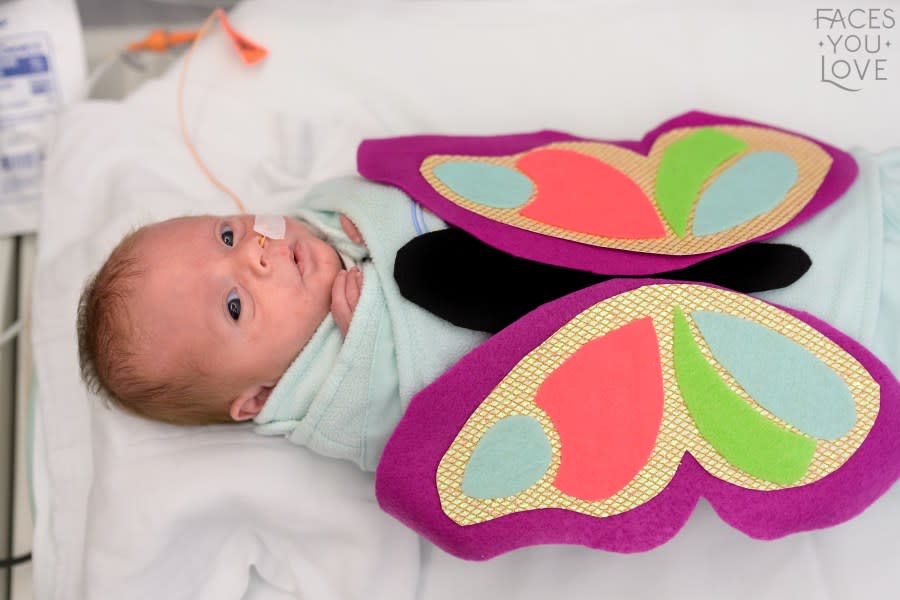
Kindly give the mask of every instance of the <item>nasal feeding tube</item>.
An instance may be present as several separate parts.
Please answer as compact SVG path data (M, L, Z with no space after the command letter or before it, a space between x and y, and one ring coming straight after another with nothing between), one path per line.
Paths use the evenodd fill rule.
M253 230L259 234L258 242L260 246L264 248L266 239L274 239L276 240L285 238L286 225L286 221L284 217L277 215L255 215Z

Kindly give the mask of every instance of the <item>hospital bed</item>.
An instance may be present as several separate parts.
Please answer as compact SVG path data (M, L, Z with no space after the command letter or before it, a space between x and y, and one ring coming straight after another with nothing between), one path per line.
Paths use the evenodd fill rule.
M900 583L900 489L895 487L857 519L834 528L760 543L728 527L702 501L682 531L669 543L645 554L617 555L577 547L545 546L516 551L485 563L464 562L446 554L378 510L371 475L237 425L184 429L141 421L108 409L85 392L78 379L73 315L81 287L122 234L136 225L176 215L231 212L233 206L197 170L180 136L174 111L178 65L117 101L81 102L67 108L49 158L34 284L32 336L36 383L33 402L34 590L40 599L121 598L358 598L404 600L523 598L893 598ZM815 2L643 2L462 1L322 2L298 0L247 0L230 13L236 27L271 50L264 64L248 69L230 52L223 36L214 33L200 44L192 63L185 103L190 132L201 155L256 212L281 212L316 181L354 171L355 148L362 138L417 133L490 134L551 128L606 139L634 139L668 117L693 108L749 118L812 134L838 146L885 150L900 138L895 109L900 98L900 73L851 94L819 81L822 31L816 31ZM900 48L900 34L884 32Z

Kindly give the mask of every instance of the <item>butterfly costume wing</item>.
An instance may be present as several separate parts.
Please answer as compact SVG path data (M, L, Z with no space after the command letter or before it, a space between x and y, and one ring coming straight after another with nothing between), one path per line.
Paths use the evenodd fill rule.
M358 152L358 170L366 178L397 186L440 217L501 250L520 257L551 264L612 275L645 275L683 268L753 240L768 239L796 226L840 197L855 179L859 168L849 154L809 137L749 121L692 111L666 122L638 141L594 141L554 131L491 137L417 136L363 141Z
M382 508L454 555L483 560L521 546L546 543L569 543L622 552L647 550L667 541L683 526L700 496L707 498L724 521L751 536L766 539L839 523L862 511L900 477L900 386L887 368L862 346L815 317L710 285L649 280L612 280L566 296L533 311L480 346L415 397L384 451L375 485Z

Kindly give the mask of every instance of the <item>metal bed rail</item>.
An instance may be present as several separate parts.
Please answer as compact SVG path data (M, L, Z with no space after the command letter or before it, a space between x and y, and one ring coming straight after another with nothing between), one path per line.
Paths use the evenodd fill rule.
M32 366L29 334L30 322L31 285L36 248L36 235L0 238L0 332L7 332L16 322L20 328L17 334L0 346L0 483L0 559L12 559L29 556L32 546L32 511L30 497L29 457L29 437L30 394ZM31 563L27 560L0 570L0 600L24 600L32 597Z

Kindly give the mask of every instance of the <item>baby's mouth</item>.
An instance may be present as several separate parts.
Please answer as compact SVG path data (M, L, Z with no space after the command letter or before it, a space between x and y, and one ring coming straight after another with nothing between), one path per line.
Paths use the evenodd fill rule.
M302 277L304 274L304 268L301 259L301 251L299 243L295 243L292 249L292 257L293 261Z

